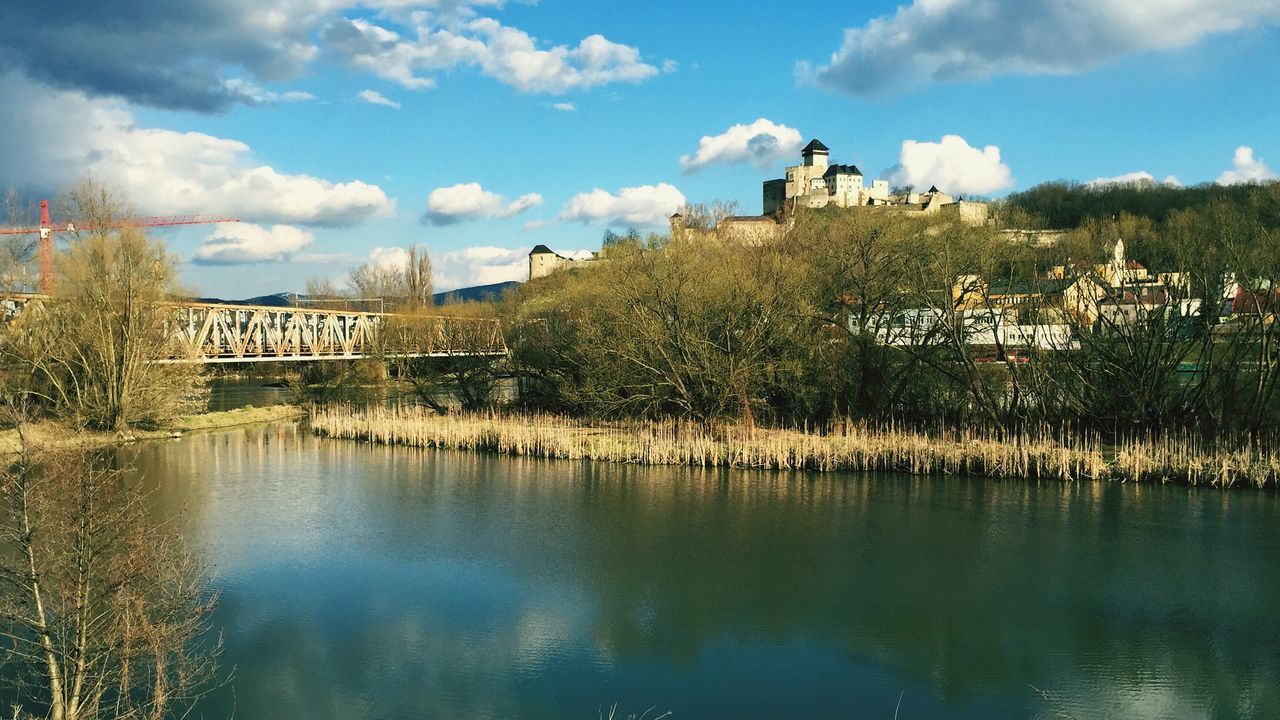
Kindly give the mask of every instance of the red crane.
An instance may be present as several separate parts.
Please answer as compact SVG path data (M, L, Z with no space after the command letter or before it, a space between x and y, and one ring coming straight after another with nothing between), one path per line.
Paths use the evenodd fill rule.
M72 222L65 223L65 227L54 227L50 214L48 200L40 200L40 226L36 228L10 228L0 229L0 235L10 235L39 233L40 290L42 294L50 294L53 286L53 233L96 229L83 225L77 228L77 224ZM232 222L240 222L234 218L207 217L198 215L186 215L182 216L162 216L126 217L113 222L109 227L165 227L170 226Z

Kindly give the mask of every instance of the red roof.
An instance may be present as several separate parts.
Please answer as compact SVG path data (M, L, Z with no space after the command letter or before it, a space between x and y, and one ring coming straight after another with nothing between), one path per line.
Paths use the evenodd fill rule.
M1274 313L1280 303L1280 288L1270 291L1251 291L1239 287L1232 302L1231 311L1233 315L1237 314L1256 315Z

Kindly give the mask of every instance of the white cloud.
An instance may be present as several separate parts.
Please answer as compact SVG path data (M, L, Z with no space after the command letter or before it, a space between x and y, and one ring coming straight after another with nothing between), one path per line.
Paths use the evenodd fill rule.
M715 164L753 163L762 169L767 169L781 158L798 153L804 141L798 130L761 118L748 125L736 124L720 135L702 137L694 154L683 156L680 160L681 169L686 173L693 173Z
M553 109L564 112L577 112L577 107L573 103L565 102L559 102L552 105Z
M513 281L524 282L528 277L528 254L532 248L527 247L512 249L489 246L478 246L455 251L431 254L436 292L445 292L459 288ZM559 251L562 256L576 258L589 258L593 254L587 250Z
M1129 54L1189 46L1207 36L1280 21L1280 4L1274 0L1148 0L1144 1L1088 0L915 0L892 14L876 18L861 27L846 29L842 44L827 64L814 69L802 62L797 72L831 88L857 95L887 95L932 82L975 79L1004 74L1075 74Z
M669 216L686 204L685 196L674 186L664 183L624 188L614 194L598 188L575 196L562 209L554 222L580 222L587 224L622 226L661 226L667 224ZM535 229L550 224L545 221L526 224L526 229Z
M1145 171L1136 171L1112 177L1102 177L1083 183L1087 187L1098 188L1112 186L1134 186L1147 187L1162 185L1177 187L1181 186L1181 182L1176 176L1170 175L1159 181L1150 173Z
M433 280L437 293L467 287L512 281L525 281L528 274L528 248L511 249L488 246L466 248L462 250L433 254L432 259L434 276Z
M1002 162L999 147L989 145L981 149L970 146L961 136L945 135L940 142L923 142L906 139L902 144L898 165L885 172L886 178L894 185L911 185L921 191L935 184L942 191L952 195L975 194L987 194L1010 188L1014 183L1010 168Z
M370 253L367 259L369 263L376 267L395 269L403 268L406 264L408 260L408 253L407 249L400 247L376 247Z
M398 109L402 108L401 103L391 100L375 90L367 89L359 92L357 97L367 103L375 105Z
M251 222L331 226L350 225L373 216L392 215L396 204L378 186L357 180L336 183L309 175L284 173L257 161L246 143L201 133L141 127L121 101L87 99L81 92L56 92L14 73L0 74L0 97L40 97L40 103L0 103L0 136L12 140L0 144L0 183L49 188L65 186L86 173L128 197L144 213L162 215L193 214L228 216Z
M268 105L284 102L307 102L317 100L316 96L311 93L303 91L288 91L281 93L267 90L251 80L243 78L232 78L223 82L224 87L230 95L255 104Z
M280 261L292 257L313 243L315 237L312 233L287 225L276 225L269 228L247 223L221 224L200 243L195 252L194 263L204 265L233 265Z
M1222 173L1217 179L1217 183L1223 185L1243 184L1269 181L1278 179L1277 174L1259 157L1255 159L1253 147L1241 146L1236 149L1233 159L1233 168Z
M544 200L539 193L528 193L511 202L501 195L484 190L480 184L475 182L434 189L428 196L427 209L421 222L442 226L481 219L492 218L506 219L513 217L541 204Z
M393 29L361 19L341 19L326 26L321 37L328 50L340 61L411 89L426 89L435 86L435 79L421 75L468 65L479 68L482 73L522 92L556 94L620 82L636 83L658 74L658 69L642 61L638 49L595 35L586 37L575 46L560 45L540 50L534 37L518 29L506 26L491 18L479 18L462 21L436 14L419 12L412 15L416 37L408 38Z

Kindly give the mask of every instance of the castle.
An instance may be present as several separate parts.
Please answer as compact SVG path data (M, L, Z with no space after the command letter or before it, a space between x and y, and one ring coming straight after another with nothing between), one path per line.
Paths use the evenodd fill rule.
M688 226L683 215L678 212L670 217L670 237L709 237L746 246L760 246L776 241L792 226L796 208L817 209L829 206L891 212L950 215L974 226L989 224L987 203L958 200L934 186L921 194L909 189L894 193L886 180L874 180L868 185L862 172L854 165L829 164L829 148L815 138L802 151L802 164L786 168L786 178L764 181L763 186L763 213L757 216L735 216L722 219L713 229L696 229ZM538 245L529 254L529 279L544 277L562 268L577 266L599 260L598 254L590 258L571 258L559 254L544 245Z
M887 180L874 180L868 185L862 172L854 165L829 164L830 149L815 138L802 151L802 164L786 168L786 178L764 181L763 186L763 216L776 215L780 209L787 214L799 207L814 209L833 205L840 208L883 207L909 212L934 213L954 213L971 225L982 225L988 221L988 209L985 203L958 201L934 186L922 194L909 190L893 194Z

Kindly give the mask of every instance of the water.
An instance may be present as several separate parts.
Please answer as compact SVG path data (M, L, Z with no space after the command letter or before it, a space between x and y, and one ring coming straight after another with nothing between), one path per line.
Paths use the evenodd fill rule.
M207 409L208 412L217 412L242 408L248 406L264 407L294 402L294 394L290 389L279 384L279 380L255 378L221 377L212 379L209 383L210 392Z
M236 666L233 687L203 706L204 717L273 718L594 718L615 702L628 713L671 710L676 718L892 717L901 695L900 718L1280 718L1280 497L1259 493L1132 487L660 468L521 460L316 440L293 424L196 435L130 450L163 512L181 512L184 531L223 594L217 619L226 632L225 664Z

